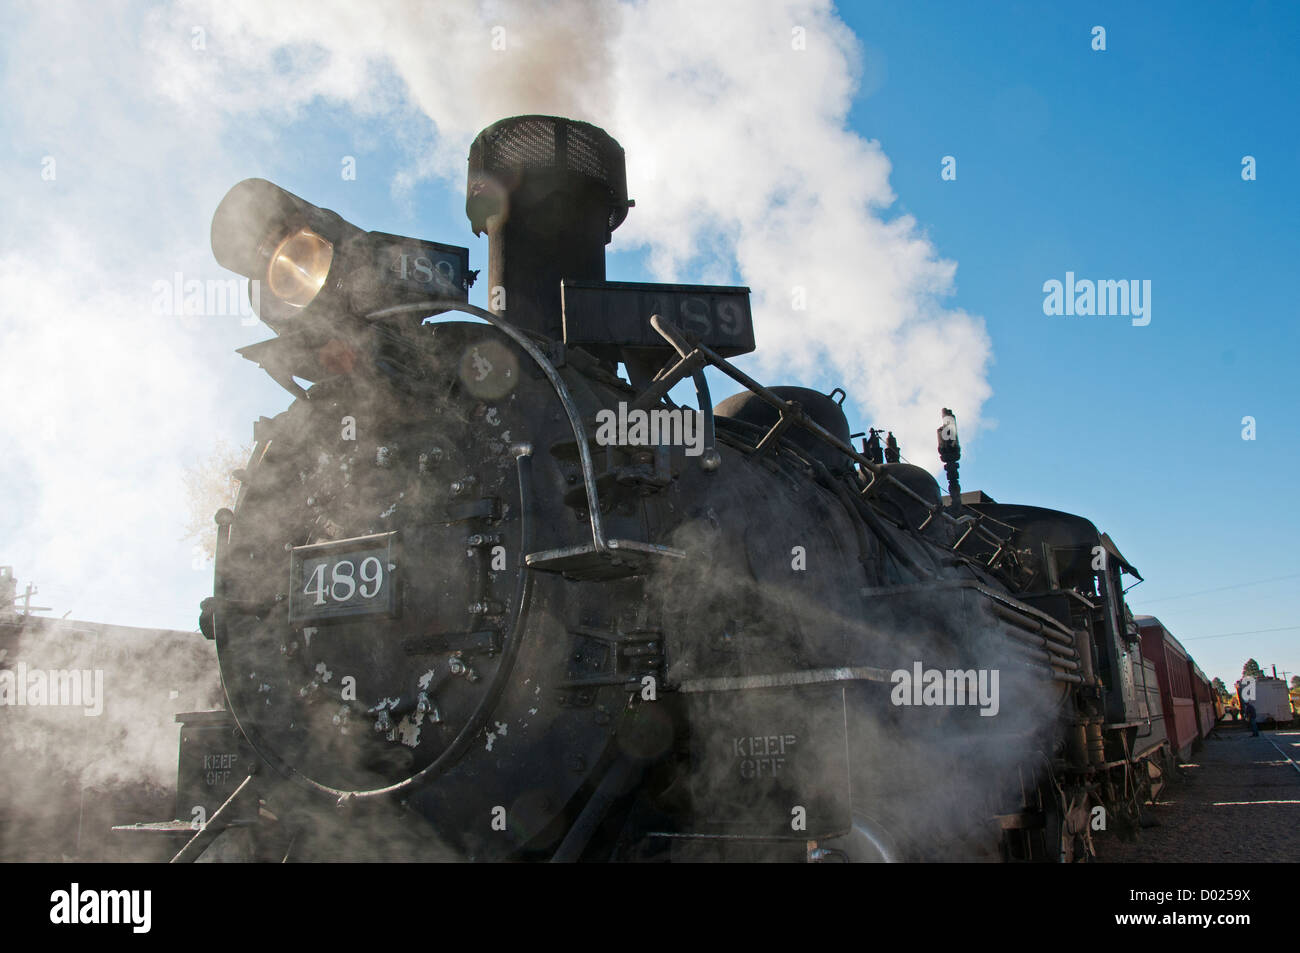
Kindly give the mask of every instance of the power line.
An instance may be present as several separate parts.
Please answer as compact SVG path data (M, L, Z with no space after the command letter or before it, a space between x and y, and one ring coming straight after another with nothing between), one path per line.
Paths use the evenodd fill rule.
M1293 630L1300 629L1300 626L1283 627L1259 630L1250 630L1238 632L1222 633L1213 635L1203 636L1181 639L1178 641L1192 641L1233 636L1258 634Z
M1230 590L1255 585L1285 580L1300 577L1300 573L1294 573L1283 576L1252 581L1172 596L1142 601L1142 606L1200 595Z

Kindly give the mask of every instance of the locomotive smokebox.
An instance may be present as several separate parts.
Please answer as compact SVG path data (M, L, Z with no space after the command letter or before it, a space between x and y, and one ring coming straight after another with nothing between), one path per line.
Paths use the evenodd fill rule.
M489 234L489 308L507 317L517 327L556 339L562 338L561 280L603 281L605 277L605 246L633 203L628 202L624 151L615 139L591 124L556 117L519 116L499 121L480 132L469 152L466 212L476 234Z

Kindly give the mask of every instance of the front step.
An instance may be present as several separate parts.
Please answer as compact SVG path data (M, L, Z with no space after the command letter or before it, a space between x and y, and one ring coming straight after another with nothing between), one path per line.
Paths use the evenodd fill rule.
M656 544L631 540L609 539L606 543L609 553L600 553L592 542L529 554L524 558L527 566L538 571L560 573L566 578L577 581L601 581L625 578L645 573L653 568L661 559L683 559L687 555L684 551Z

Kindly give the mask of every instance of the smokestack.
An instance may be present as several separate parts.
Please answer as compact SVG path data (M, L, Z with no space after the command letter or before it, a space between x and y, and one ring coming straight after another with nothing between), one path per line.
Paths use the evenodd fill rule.
M499 121L480 132L469 150L466 211L476 235L487 232L489 239L489 307L519 328L559 339L563 334L560 280L605 280L604 248L632 204L627 198L624 150L612 137L593 125L557 117L521 116Z

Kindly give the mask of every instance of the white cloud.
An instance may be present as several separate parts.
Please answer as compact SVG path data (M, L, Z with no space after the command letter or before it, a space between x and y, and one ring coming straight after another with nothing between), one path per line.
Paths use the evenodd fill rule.
M92 234L57 226L21 250L8 249L0 258L0 348L8 365L0 379L0 405L12 409L0 427L6 458L0 465L9 505L5 521L5 559L13 561L48 594L56 583L60 612L181 626L174 597L180 567L182 583L196 582L172 515L185 512L180 477L184 462L202 454L211 423L222 415L218 383L192 349L195 333L172 317L150 315L147 281L137 274L137 294L121 274L106 267ZM77 261L76 279L59 281L49 274L50 261Z

